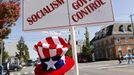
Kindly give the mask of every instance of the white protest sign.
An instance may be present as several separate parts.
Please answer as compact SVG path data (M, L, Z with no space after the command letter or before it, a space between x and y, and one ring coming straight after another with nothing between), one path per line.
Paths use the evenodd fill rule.
M23 8L24 6L23 11L24 9L23 13L24 12L23 16L24 30L38 30L46 28L46 29L51 28L66 26L68 26L69 25L68 20L67 4L65 3L68 3L64 0L23 0Z
M114 21L112 8L111 1L112 0L23 0L23 30L38 30L45 29L56 28L60 28L72 26L76 26L83 25L99 23L111 22Z
M105 22L103 23L109 22L113 22L114 20L112 8L111 1L109 0L69 0L70 8L69 6L70 12L71 25L75 25L90 24L101 23Z

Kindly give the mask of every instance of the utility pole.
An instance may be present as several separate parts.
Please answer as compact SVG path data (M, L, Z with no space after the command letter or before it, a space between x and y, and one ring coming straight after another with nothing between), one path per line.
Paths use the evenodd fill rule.
M1 49L0 56L0 64L2 64L2 60L3 52L3 40L0 40L0 51Z
M131 14L130 16L132 28L133 30L133 38L134 36L134 29L133 22L133 18L134 14Z

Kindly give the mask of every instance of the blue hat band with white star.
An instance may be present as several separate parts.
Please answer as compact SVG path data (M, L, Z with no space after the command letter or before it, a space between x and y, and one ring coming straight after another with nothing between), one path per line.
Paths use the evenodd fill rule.
M65 61L65 56L59 57L60 56L56 57L58 56L47 59L41 59L42 65L42 69L46 71L51 71L61 68L63 65L64 67Z

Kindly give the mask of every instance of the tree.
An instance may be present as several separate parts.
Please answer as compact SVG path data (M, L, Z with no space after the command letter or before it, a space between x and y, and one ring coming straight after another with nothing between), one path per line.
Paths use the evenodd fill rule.
M86 28L85 39L86 37L85 44L83 44L82 49L82 53L81 54L82 58L86 59L88 62L90 57L91 52L90 47L89 34L87 27L86 26L85 30Z
M13 25L15 25L15 23L18 19L20 14L20 9L19 5L20 5L18 1L17 2L13 2L12 1L8 2L1 2L0 5L0 38L3 39L7 37L9 33L10 35L11 31L11 28L9 28Z
M70 47L67 52L66 55L67 56L72 57L72 47Z
M89 34L87 27L85 28L86 30L85 36L86 40L86 45L84 45L88 48L90 48L90 45Z
M8 2L9 1L5 2L0 2L0 41L4 41L2 40L8 37L7 36L11 33L11 28L9 27L13 27L11 26L15 25L15 23L18 19L20 15L20 5L19 0L13 1L15 0L11 0ZM3 50L2 48L1 51L2 52L0 56L2 57L0 58L4 58L2 56L4 55L2 55L4 51ZM0 63L3 63L1 61L3 60L0 60ZM0 49L2 47L1 45ZM4 45L3 46L4 48Z
M4 51L3 50L2 62L5 62L9 57L8 52Z
M24 57L24 62L27 63L28 63L29 57L30 59L29 55L29 51L27 50L29 50L27 46L28 45L25 45L24 49L25 51L24 52L23 59Z
M72 48L70 43L71 39L71 35L69 35L68 44L69 44L69 48L66 54L66 56L72 57Z
M5 51L5 47L4 47L5 42L4 41L0 43L1 46L3 46L3 47L0 48L0 54L2 54L2 62L5 62L9 58L8 52ZM2 48L3 48L3 49ZM2 51L3 50L3 51ZM2 53L1 53L2 52Z
M17 45L16 45L18 50L19 50L18 58L22 61L23 59L25 63L27 63L30 57L29 58L29 54L28 50L29 50L26 44L25 43L25 42L22 36L21 36L20 40L19 40Z

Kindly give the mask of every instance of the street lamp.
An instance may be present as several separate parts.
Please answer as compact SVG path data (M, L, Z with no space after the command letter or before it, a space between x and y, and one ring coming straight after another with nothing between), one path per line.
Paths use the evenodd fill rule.
M133 31L133 37L134 35L134 29L133 22L133 18L134 14L130 14L131 23Z

